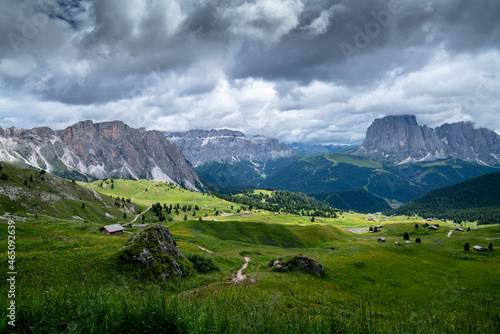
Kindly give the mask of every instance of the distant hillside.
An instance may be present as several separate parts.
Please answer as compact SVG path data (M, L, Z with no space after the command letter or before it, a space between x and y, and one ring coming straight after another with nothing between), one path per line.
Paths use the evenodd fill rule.
M358 147L353 145L329 145L311 144L307 144L294 142L287 145L290 146L289 147L298 152L310 154L325 153L343 153L348 150L353 150L351 149Z
M391 209L388 203L383 199L370 193L362 188L343 192L337 192L317 194L310 195L320 201L328 204L333 207L347 211L350 210L356 211L362 213L370 213L384 210Z
M135 205L122 201L117 201L105 195L100 194L93 190L83 187L78 184L38 170L15 166L2 162L0 166L0 215L17 215L22 216L31 215L46 216L80 221L84 220L105 225L123 221L124 212L129 218L135 214L136 209Z
M458 223L464 221L478 221L479 224L485 224L500 223L500 172L498 172L478 177L450 186L437 189L432 191L420 198L405 204L398 208L391 211L391 214L400 215L410 215L418 213L421 216L451 219Z
M350 191L359 188L364 188L369 192L383 198L405 202L415 199L434 189L464 181L482 175L498 171L498 168L483 166L458 160L444 160L433 162L425 162L395 166L388 166L380 164L366 158L340 154L324 154L302 158L283 168L265 179L260 186L310 194Z
M239 161L232 164L227 164L216 162L212 162L204 164L195 168L195 170L202 179L208 183L210 183L221 186L239 186L244 185L258 187L268 177L276 173L300 158L299 154L286 158L280 158L263 162Z

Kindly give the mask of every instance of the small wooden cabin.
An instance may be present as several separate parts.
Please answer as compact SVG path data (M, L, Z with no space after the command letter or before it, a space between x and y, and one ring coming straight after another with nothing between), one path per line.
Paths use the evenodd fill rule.
M105 234L111 236L122 236L124 228L120 225L118 224L114 224L112 225L104 226L99 229L102 234Z

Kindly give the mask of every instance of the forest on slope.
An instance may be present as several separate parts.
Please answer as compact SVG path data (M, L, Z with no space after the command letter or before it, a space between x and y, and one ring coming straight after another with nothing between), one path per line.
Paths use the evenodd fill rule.
M464 182L434 190L425 195L398 208L390 211L391 214L398 215L408 215L417 214L424 217L435 217L441 219L448 219L458 223L469 221L476 221L480 224L494 224L500 222L500 172L480 176Z

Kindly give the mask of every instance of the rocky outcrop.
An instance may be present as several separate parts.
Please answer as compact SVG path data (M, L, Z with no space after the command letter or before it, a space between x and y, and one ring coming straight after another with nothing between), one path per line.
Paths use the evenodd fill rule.
M409 115L402 116L388 116L375 120L367 130L366 137L363 143L353 154L364 156L379 162L386 163L400 164L449 158L454 158L486 165L500 165L500 136L493 131L483 128L475 129L473 123L463 123L445 124L435 129L418 125L415 116Z
M472 123L468 122L460 122L451 124L446 123L435 130L438 135L449 148L449 153L450 157L481 164L496 165L500 164L500 136L493 131L483 128L476 129Z
M120 121L97 123L90 121L82 121L63 130L54 131L47 127L28 130L13 128L0 128L0 160L8 161L47 170L48 172L69 173L74 177L80 175L84 178L105 178L109 177L118 178L152 179L176 183L192 189L199 189L203 187L196 173L185 159L179 147L167 141L160 131L147 131L143 128L137 129L131 128Z
M284 272L298 270L303 270L307 272L315 274L319 276L324 275L324 269L322 265L313 259L307 257L302 255L298 255L296 256L291 256L272 261L271 261L270 265L272 270L277 271Z
M192 265L177 248L177 244L167 226L156 224L141 230L129 241L122 247L120 258L125 261L136 265L147 270L153 276L163 280L174 277L180 277L188 275L192 270Z
M255 160L262 161L284 157L289 157L293 155L293 150L286 145L275 139L261 136L247 137L241 132L224 129L222 130L215 130L192 130L184 132L176 132L164 133L168 140L179 145L187 160L195 167L211 162L215 162L227 164L231 164L238 161L250 161Z

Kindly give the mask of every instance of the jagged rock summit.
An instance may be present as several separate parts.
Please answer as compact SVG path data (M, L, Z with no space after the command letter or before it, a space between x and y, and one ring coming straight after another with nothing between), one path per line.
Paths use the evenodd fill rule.
M154 276L163 280L173 277L180 277L188 275L192 270L192 266L182 253L177 248L177 244L168 228L164 225L154 224L137 232L132 239L125 244L120 255L121 259L145 269Z
M294 256L291 256L279 259L271 262L270 265L272 270L286 272L286 271L301 270L320 276L324 274L324 267L318 262L313 259L307 257L302 255L298 255Z
M162 133L158 131L147 131L143 128L137 129L132 128L120 121L97 123L90 121L82 121L63 130L54 131L46 127L29 129L31 130L0 127L0 160L7 161L46 170L64 176L69 176L83 180L108 177L121 178L152 179L176 183L191 189L199 189L203 187L196 173L185 159L178 146L168 142Z
M353 154L363 156L383 163L402 164L423 161L431 161L448 158L453 158L485 165L500 165L500 136L493 131L482 128L476 129L472 123L461 122L452 124L445 124L435 129L419 125L414 115L404 115L402 116L388 116L375 120L367 130L366 137L363 143Z
M187 159L193 166L197 167L206 163L215 162L229 164L239 161L250 161L255 160L262 161L284 157L289 157L293 155L293 150L289 148L286 144L280 142L276 139L262 136L246 137L242 132L225 129L219 130L192 130L184 132L170 132L165 134L168 140L179 145Z

